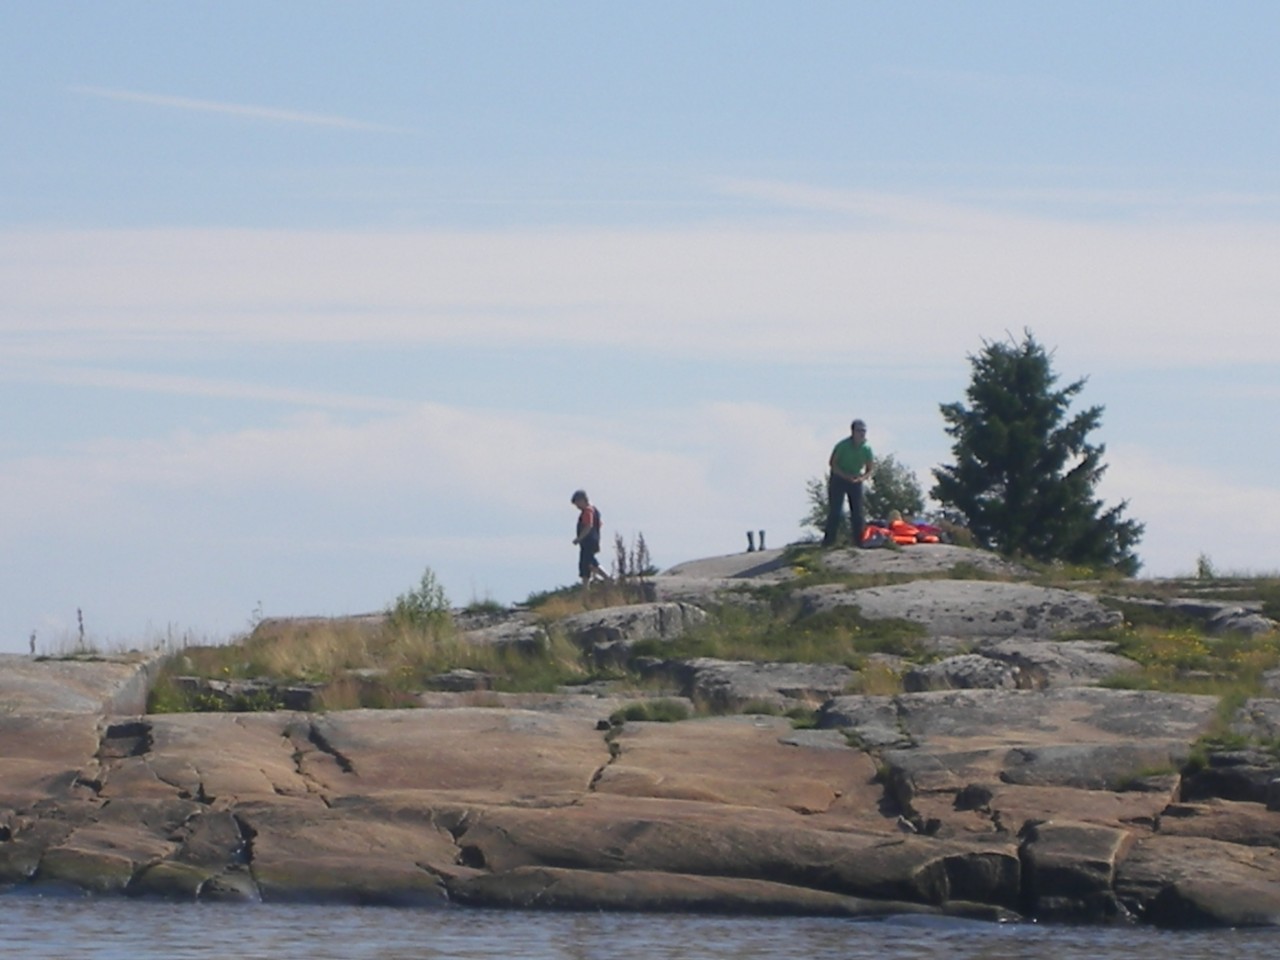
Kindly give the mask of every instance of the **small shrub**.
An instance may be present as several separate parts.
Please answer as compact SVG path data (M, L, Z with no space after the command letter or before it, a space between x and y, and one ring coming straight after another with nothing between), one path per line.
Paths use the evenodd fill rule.
M427 566L417 587L399 596L389 611L391 618L399 624L420 627L438 623L450 617L450 607L446 592L431 568Z
M884 663L872 661L867 663L860 669L851 686L855 688L850 692L871 696L892 696L903 692L902 675Z
M689 719L691 714L688 705L682 701L666 698L646 700L630 704L611 714L610 721L615 726L629 721L652 722L679 722Z
M791 722L793 729L799 730L816 728L819 720L819 711L809 707L796 706L787 710L785 715Z
M657 568L653 565L643 532L634 535L629 548L621 534L615 534L614 543L614 557L612 565L612 573L615 580L642 579L656 574Z
M507 611L507 607L497 601L490 598L480 600L474 600L464 608L464 613L472 615L499 615L503 614Z
M741 706L738 712L744 715L771 716L780 716L783 712L777 703L766 700L753 700L745 703Z
M614 581L609 583L595 584L584 590L579 586L569 587L531 596L528 604L538 621L545 624L553 623L566 617L591 610L642 603L648 600L647 588L642 581Z
M1218 574L1210 557L1205 552L1198 555L1196 563L1196 579L1201 580L1213 580L1217 579Z

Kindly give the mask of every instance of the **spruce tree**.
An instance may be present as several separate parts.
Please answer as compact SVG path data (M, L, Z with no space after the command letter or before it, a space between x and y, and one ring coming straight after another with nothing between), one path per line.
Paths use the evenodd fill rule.
M970 357L973 375L966 394L969 404L953 403L940 406L956 463L935 468L932 498L962 514L977 543L1007 554L1020 554L1045 562L1057 561L1113 569L1132 576L1141 564L1132 549L1141 538L1144 525L1122 517L1128 501L1106 510L1093 491L1106 468L1102 461L1106 446L1090 444L1087 436L1101 424L1102 406L1092 406L1067 418L1072 400L1084 389L1084 378L1058 389L1048 354L1027 330L1021 342L985 343L981 353Z

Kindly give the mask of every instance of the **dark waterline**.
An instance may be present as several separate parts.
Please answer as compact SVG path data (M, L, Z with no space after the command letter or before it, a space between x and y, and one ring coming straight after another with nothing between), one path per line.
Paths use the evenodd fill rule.
M688 915L617 914L272 905L173 904L124 900L7 896L0 898L3 921L0 954L7 960L91 955L97 960L374 960L508 960L623 960L838 960L1094 960L1100 956L1138 960L1256 960L1280 950L1280 930L1169 932L1137 927L1053 927L1028 924L1007 925L914 917L874 921L821 918L734 918Z

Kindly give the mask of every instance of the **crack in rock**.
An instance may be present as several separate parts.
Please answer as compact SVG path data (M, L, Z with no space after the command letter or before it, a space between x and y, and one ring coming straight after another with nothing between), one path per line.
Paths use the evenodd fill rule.
M595 792L597 785L602 778L609 766L613 765L621 757L622 751L621 745L614 739L621 730L617 727L611 727L604 737L609 753L609 759L595 770L587 785L587 792Z
M309 726L308 740L320 751L332 757L344 773L358 775L353 762L332 745L313 721Z

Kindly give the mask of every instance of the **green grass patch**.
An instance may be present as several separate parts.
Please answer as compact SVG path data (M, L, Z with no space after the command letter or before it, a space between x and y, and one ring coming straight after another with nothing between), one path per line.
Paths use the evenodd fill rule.
M927 633L923 626L902 620L867 620L856 608L846 607L804 617L779 610L769 613L729 605L718 609L708 621L693 628L682 637L668 641L642 641L633 647L633 655L675 659L707 658L771 662L836 663L858 669L869 653L891 653L906 657L924 656L923 639Z
M1261 635L1233 634L1214 637L1190 627L1166 628L1149 626L1127 626L1111 631L1105 637L1115 644L1114 651L1137 662L1142 669L1109 678L1105 685L1114 688L1148 689L1242 697L1262 695L1264 673L1280 666L1280 633Z
M678 722L689 719L692 715L690 708L684 701L666 698L660 698L631 703L610 715L609 721L616 726L629 721L646 722Z
M487 676L494 690L505 692L543 692L590 679L594 673L577 647L554 631L538 646L473 644L459 635L450 619L432 616L411 620L392 616L382 621L318 620L266 622L238 644L189 647L168 660L153 686L149 708L156 712L213 710L213 699L192 695L172 681L175 676L193 676L224 681L267 679L283 684L294 682L320 685L322 702L329 710L356 707L398 707L412 705L414 695L431 687L431 678L454 669L470 669ZM278 703L246 703L231 709L276 709Z

